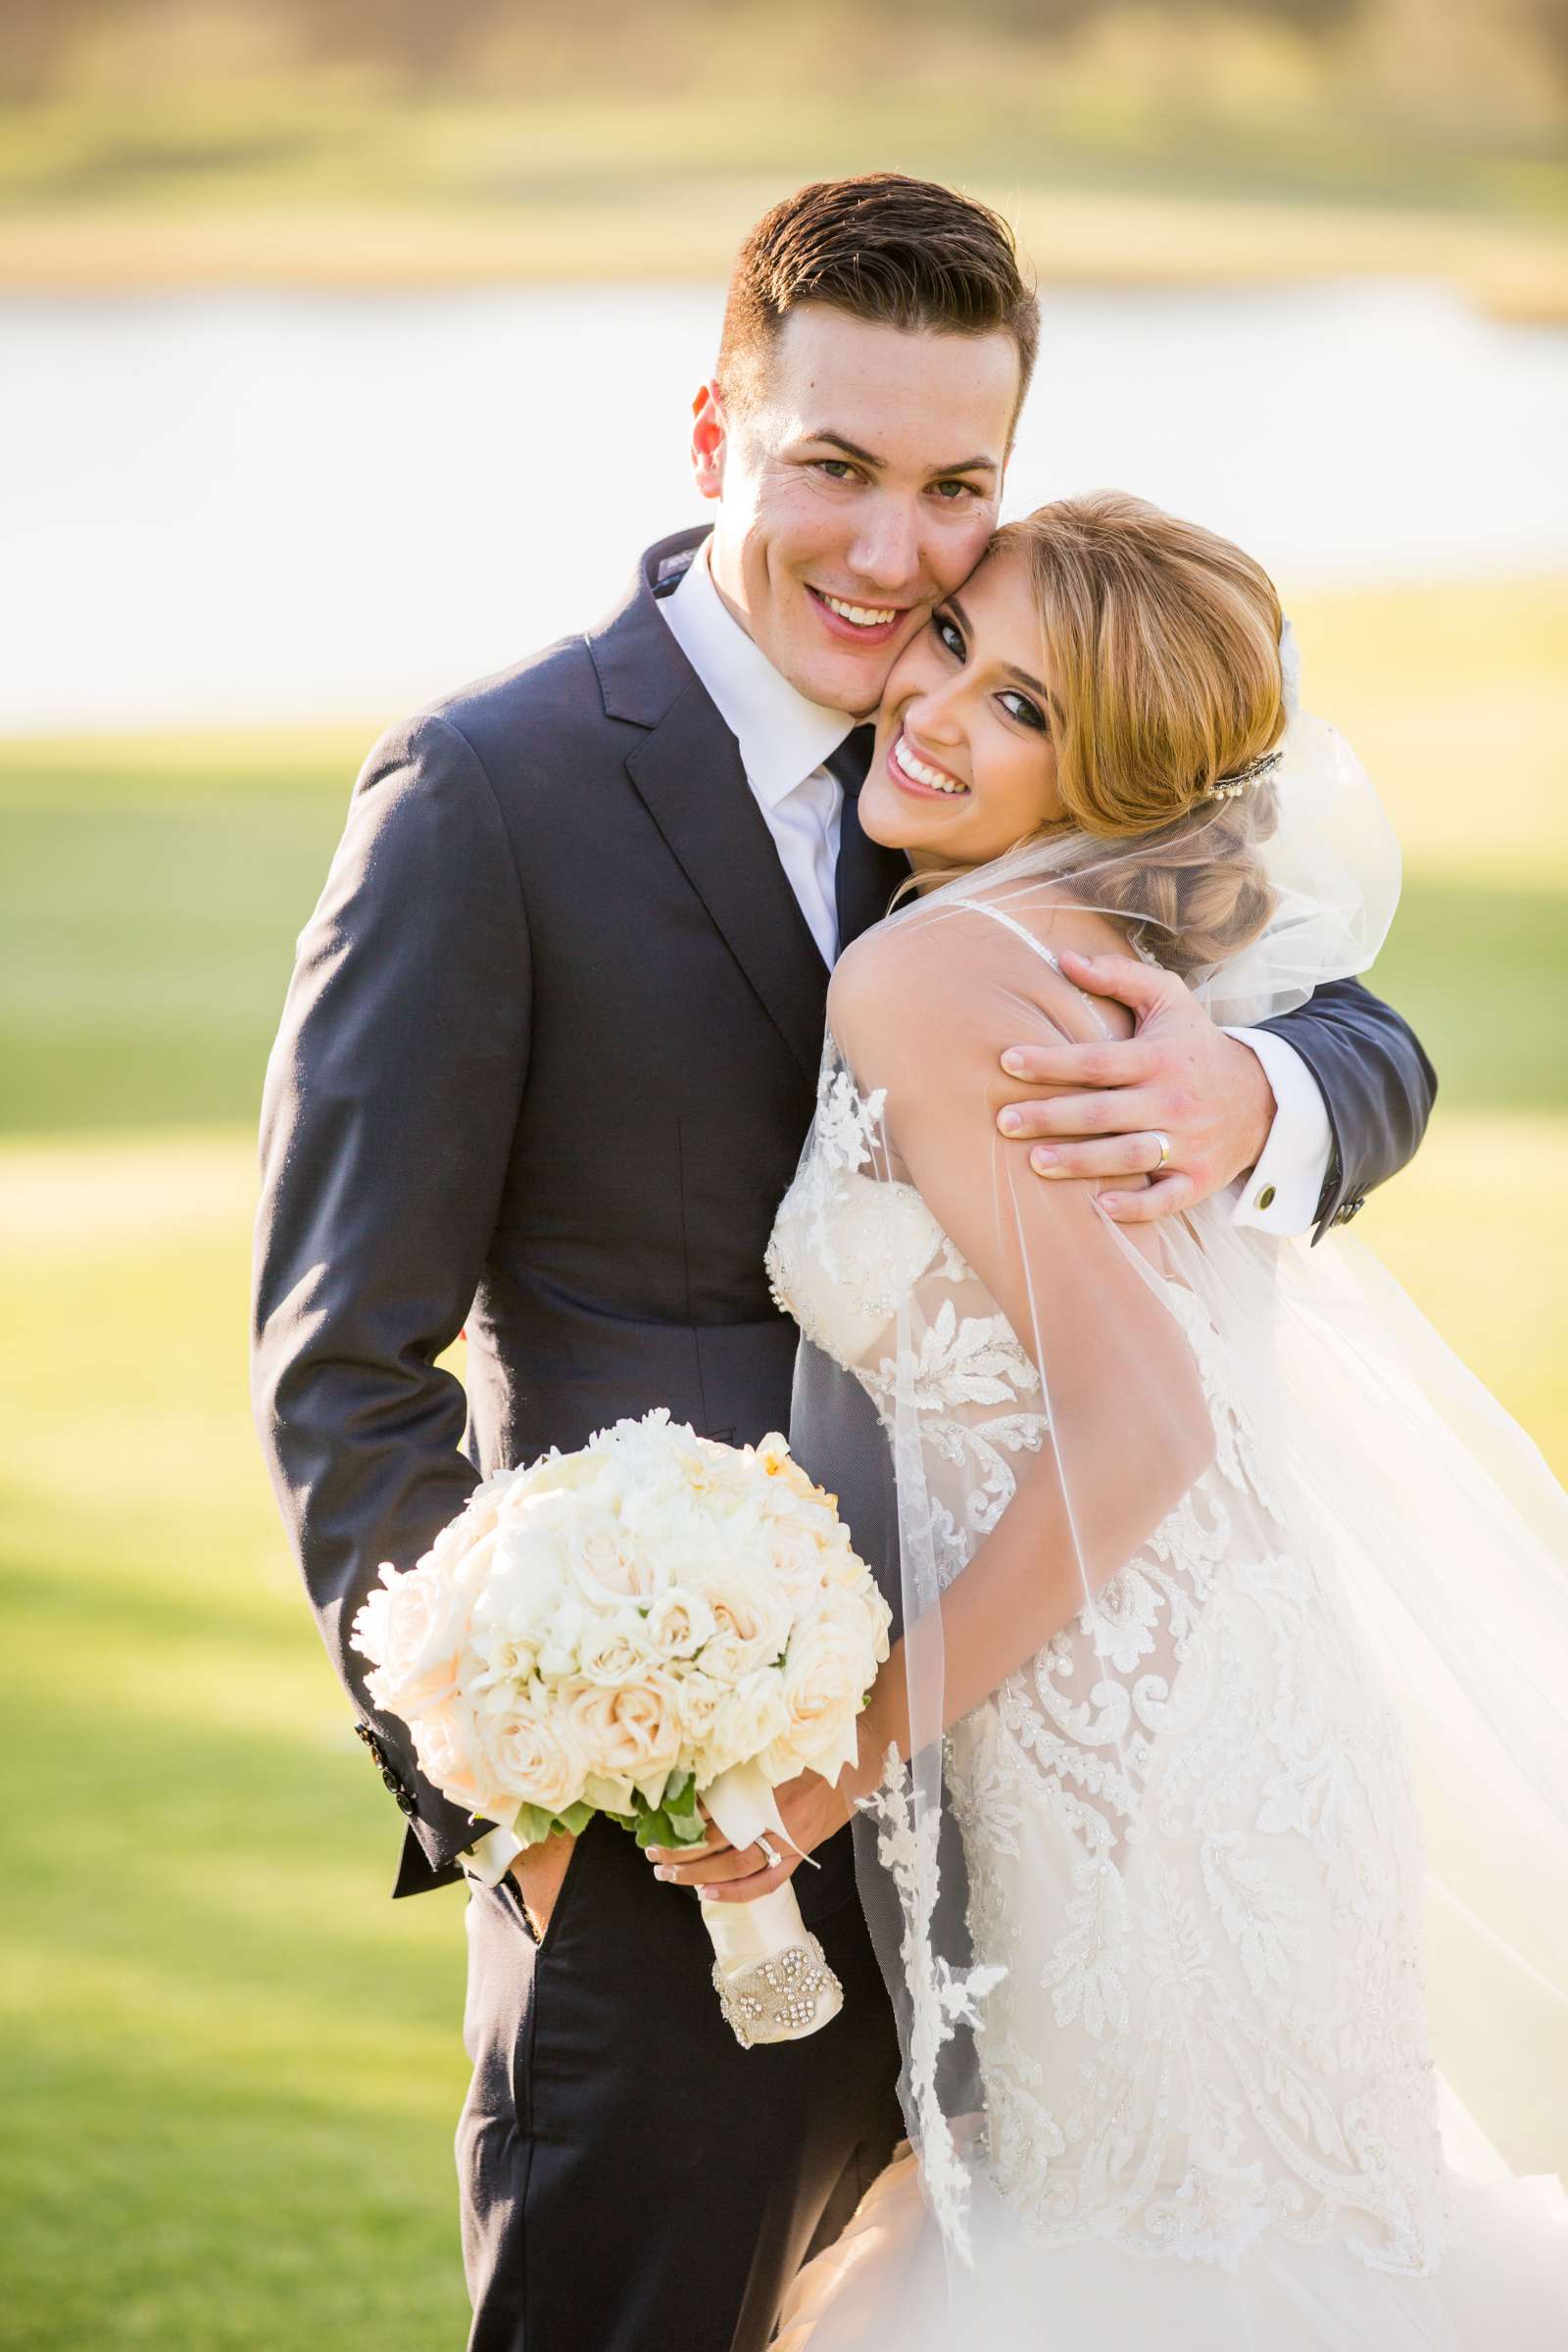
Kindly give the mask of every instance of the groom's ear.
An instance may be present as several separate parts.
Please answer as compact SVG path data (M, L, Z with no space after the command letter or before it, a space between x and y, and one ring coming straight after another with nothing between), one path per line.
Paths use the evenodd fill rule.
M716 385L710 381L702 386L694 398L691 455L696 486L703 497L716 501L721 497L728 430L721 398Z

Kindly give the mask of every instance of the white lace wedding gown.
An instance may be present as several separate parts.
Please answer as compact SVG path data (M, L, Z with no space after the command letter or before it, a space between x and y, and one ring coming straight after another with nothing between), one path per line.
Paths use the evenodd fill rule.
M944 2240L946 2187L906 2156L879 2180L844 2239L802 2274L780 2328L783 2352L1212 2352L1215 2347L1540 2352L1568 2346L1568 2208L1555 2181L1514 2181L1469 2128L1491 2180L1455 2171L1444 2142L1466 2131L1434 2073L1424 2013L1419 1931L1424 1860L1400 1737L1333 1579L1287 1536L1232 1361L1191 1289L1163 1283L1196 1360L1218 1441L1211 1466L1087 1612L949 1733L946 1781L963 1837L974 1964L1005 1973L975 2000L985 2119L964 2216L973 2263L956 2262ZM1037 1362L887 1149L880 1112L829 1041L812 1142L776 1223L769 1258L776 1294L809 1338L863 1384L893 1433L895 1323L917 1334L916 1419L942 1584L959 1572L1013 1498L1016 1466L1041 1446L1047 1410ZM915 2050L906 2111L934 2117L933 2070ZM883 1858L900 1867L896 1822Z

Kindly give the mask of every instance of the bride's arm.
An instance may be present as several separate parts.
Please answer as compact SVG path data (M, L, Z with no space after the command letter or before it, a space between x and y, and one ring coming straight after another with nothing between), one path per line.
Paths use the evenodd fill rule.
M1211 1460L1215 1440L1197 1366L1155 1272L1159 1239L1120 1233L1098 1206L1095 1183L1069 1179L1043 1186L1028 1167L1028 1144L1007 1142L996 1129L996 1112L1018 1089L1000 1071L1001 1047L1016 1036L1071 1037L1083 1030L1083 1001L1040 958L999 926L975 914L892 927L842 963L830 1005L835 1034L863 1089L884 1091L886 1136L934 1216L998 1305L1040 1373L1049 1433L1039 1450L1020 1455L1015 1495L941 1600L942 1722L913 1727L922 1740L959 1720L1067 1625L1171 1511ZM879 1782L888 1745L909 1753L908 1644L924 1638L916 1621L886 1663L863 1720L854 1796Z

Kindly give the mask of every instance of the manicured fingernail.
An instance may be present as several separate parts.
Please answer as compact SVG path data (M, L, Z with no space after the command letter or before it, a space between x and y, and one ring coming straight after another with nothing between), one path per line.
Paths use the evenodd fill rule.
M1023 1054L1017 1050L1009 1049L1002 1054L1002 1066L1008 1074L1022 1077L1025 1073L1025 1063Z
M662 1865L658 1865L655 1870L656 1879L663 1883L670 1883L674 1876L670 1869Z
M1018 1133L1023 1125L1020 1113L1014 1109L1004 1109L999 1116L999 1124L1003 1132L1009 1135Z
M1102 1212L1113 1218L1118 1214L1124 1204L1122 1197L1113 1195L1107 1195L1100 1197L1099 1205Z
M1031 1164L1035 1171L1043 1175L1050 1175L1055 1171L1057 1163L1057 1154L1049 1149L1040 1148L1031 1152Z
M706 1884L699 1886L700 1899L706 1902L719 1899L719 1889L715 1886Z

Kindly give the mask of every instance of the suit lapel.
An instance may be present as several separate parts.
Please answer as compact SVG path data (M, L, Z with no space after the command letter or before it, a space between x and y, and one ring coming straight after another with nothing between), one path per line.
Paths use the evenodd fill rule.
M626 758L627 772L667 844L753 988L808 1077L815 1081L821 1056L826 970L744 773L737 744L690 669L687 687Z
M708 533L697 528L651 547L620 609L587 639L608 715L643 730L624 757L628 777L740 967L807 1076L814 1083L820 1062L827 972L743 770L737 744L657 609L655 586L672 584Z

